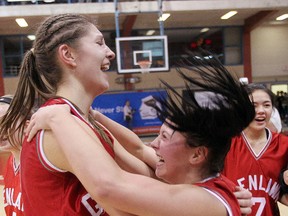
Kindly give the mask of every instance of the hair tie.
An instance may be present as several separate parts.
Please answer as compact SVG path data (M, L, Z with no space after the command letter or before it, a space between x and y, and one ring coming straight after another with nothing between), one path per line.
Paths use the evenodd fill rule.
M0 97L0 103L5 103L9 105L11 104L12 98L4 97Z

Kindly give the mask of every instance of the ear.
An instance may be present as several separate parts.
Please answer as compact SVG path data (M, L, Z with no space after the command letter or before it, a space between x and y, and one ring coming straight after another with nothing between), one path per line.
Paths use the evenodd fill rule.
M198 147L194 147L192 150L191 154L189 158L189 162L192 164L197 164L202 163L207 159L208 155L208 148L204 147L205 146L202 146Z
M76 60L75 62L76 58L75 53L73 48L72 48L66 44L63 44L59 46L58 50L58 54L60 61L67 65L71 67L76 67Z

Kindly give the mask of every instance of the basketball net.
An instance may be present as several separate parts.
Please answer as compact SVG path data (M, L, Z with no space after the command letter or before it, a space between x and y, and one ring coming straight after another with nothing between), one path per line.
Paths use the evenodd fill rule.
M148 73L151 71L149 70L151 66L151 61L145 60L141 60L143 61L138 61L137 63L140 67L141 69L141 73L143 74Z

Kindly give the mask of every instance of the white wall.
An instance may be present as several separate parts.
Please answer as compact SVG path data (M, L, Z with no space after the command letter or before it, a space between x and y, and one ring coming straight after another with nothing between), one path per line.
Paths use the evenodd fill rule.
M253 79L260 77L263 79L266 77L272 81L277 81L279 76L284 76L284 79L288 80L288 28L283 26L278 26L276 25L272 27L265 27L265 26L257 28L251 32L251 45L252 67L252 73Z

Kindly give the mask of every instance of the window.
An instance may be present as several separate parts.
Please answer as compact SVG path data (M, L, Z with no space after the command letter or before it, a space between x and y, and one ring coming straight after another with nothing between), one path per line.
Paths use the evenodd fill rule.
M26 36L4 36L1 38L1 42L3 49L2 57L3 67L4 76L17 76L19 73L20 66L24 55L27 50L31 49L33 41L29 40Z

